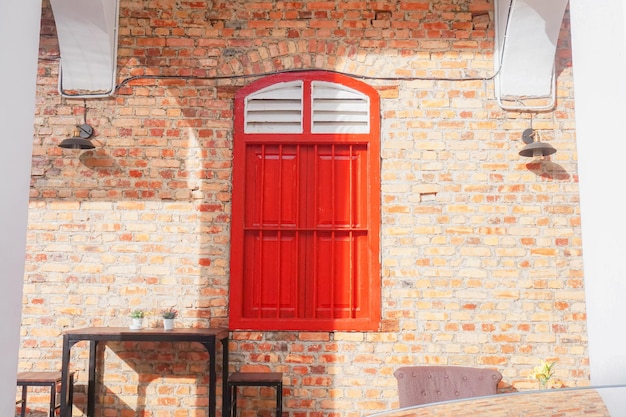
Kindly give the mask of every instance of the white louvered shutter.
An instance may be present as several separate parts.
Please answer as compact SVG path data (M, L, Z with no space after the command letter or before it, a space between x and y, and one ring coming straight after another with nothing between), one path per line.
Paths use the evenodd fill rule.
M320 81L314 81L312 84L312 120L311 133L346 133L350 134L369 133L370 129L370 101L368 96L360 92L336 83Z
M322 81L312 81L311 86L311 134L366 134L370 132L370 100L367 95L340 84ZM262 133L295 134L303 133L303 81L292 81L272 85L249 95L245 102L245 133Z
M303 81L293 81L291 82L278 83L258 91L248 96L245 102L245 133L303 133Z

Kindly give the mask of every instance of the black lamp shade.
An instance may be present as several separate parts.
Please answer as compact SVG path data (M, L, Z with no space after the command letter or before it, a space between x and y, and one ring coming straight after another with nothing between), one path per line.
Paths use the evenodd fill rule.
M88 139L93 135L93 128L87 124L76 126L72 137L64 139L59 145L59 147L67 149L82 149L80 150L94 149L95 145Z
M526 145L520 150L519 155L526 157L532 157L547 156L556 153L556 149L548 143L540 142L533 142Z
M92 142L88 139L83 138L79 137L70 137L72 138L67 138L62 141L59 145L59 147L67 149L80 149L85 150L90 149L94 149L95 147Z

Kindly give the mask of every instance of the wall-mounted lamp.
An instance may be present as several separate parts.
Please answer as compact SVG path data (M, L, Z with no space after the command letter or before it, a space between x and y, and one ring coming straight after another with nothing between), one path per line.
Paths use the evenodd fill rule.
M83 150L90 149L94 149L95 145L88 139L93 135L93 129L90 125L86 124L77 125L75 129L72 137L64 139L58 146L62 148L69 149L79 149Z
M87 122L87 109L86 100L83 100L84 109L83 116L83 124L76 126L72 137L64 139L58 146L67 149L78 149L83 150L94 149L95 146L89 138L94 134L94 130Z
M522 140L526 145L520 150L519 155L526 157L536 157L547 156L556 153L556 149L549 144L539 141L539 132L531 128L527 128L522 134ZM535 142L535 137L538 139Z

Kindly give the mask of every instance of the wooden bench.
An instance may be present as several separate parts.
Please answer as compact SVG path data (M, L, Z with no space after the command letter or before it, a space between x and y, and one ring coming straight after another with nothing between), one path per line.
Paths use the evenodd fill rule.
M61 371L43 371L41 372L19 372L17 375L17 386L22 387L21 400L16 401L16 405L21 403L21 417L25 417L27 405L27 388L30 386L50 386L50 401L49 416L53 417L56 409L60 407L60 402L56 405L56 395L57 387L61 382ZM71 410L73 398L74 372L69 372L69 378L67 402Z
M236 373L231 374L228 380L228 386L230 397L230 411L229 415L232 417L236 417L237 399L237 389L241 386L253 386L262 387L260 386L273 387L276 389L276 417L282 417L282 373L234 372Z

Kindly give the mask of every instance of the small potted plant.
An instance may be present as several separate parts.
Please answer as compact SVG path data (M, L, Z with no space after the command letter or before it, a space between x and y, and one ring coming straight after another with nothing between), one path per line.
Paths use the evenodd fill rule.
M138 330L142 328L143 326L143 318L144 318L146 314L143 310L139 309L136 309L130 312L131 322L130 329L134 330Z
M169 307L169 308L162 310L161 311L161 317L163 318L163 322L164 330L172 330L174 327L174 320L178 315L178 311L173 307Z

